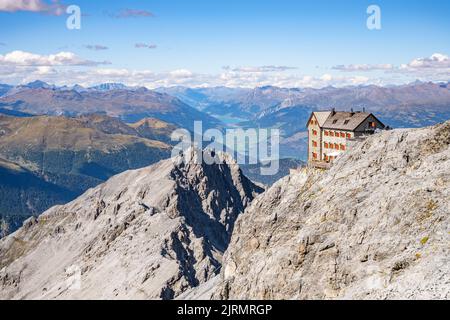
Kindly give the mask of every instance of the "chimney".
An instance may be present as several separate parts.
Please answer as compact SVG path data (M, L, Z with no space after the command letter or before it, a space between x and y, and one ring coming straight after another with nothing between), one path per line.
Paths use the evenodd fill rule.
M336 112L335 108L332 108L331 113L332 117L333 116L337 113Z
M350 116L352 117L355 113L353 108L351 108Z
M365 107L363 107L363 113L365 113Z

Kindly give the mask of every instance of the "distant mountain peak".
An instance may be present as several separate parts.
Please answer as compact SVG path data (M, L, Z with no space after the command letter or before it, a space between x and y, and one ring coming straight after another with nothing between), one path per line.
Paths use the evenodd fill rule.
M48 88L52 88L55 86L50 85L47 83L43 81L39 80L35 80L35 81L29 83L24 86L30 88L35 89L39 89L43 88L48 89Z
M121 83L104 83L88 88L91 89L102 91L119 90L125 89L127 89L129 88L125 85Z

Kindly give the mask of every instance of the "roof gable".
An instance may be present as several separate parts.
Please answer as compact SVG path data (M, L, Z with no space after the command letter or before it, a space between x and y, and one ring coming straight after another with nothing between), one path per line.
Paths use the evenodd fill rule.
M307 126L308 126L313 116L314 117L315 117L318 123L319 127L323 127L323 126L326 121L326 120L331 113L331 111L321 111L319 112L312 112L308 120L308 122Z

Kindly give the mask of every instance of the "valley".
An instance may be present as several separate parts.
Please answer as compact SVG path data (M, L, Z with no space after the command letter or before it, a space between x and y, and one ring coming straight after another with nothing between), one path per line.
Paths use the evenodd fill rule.
M326 110L331 106L346 110L351 105L375 111L382 121L393 127L421 127L435 124L450 118L450 92L448 84L416 83L393 87L362 86L358 87L311 89L287 89L268 86L254 89L217 87L209 88L194 88L176 87L151 90L119 84L102 84L88 89L78 85L71 87L58 87L39 80L28 84L16 86L0 85L0 130L0 157L24 170L21 175L30 175L30 189L36 184L42 185L42 194L34 196L34 204L23 206L23 202L6 196L17 190L6 182L10 180L11 171L4 168L3 174L9 174L2 181L2 193L5 197L1 214L14 231L28 216L35 216L55 204L65 203L116 174L126 170L140 168L169 157L171 148L176 142L171 140L171 133L180 127L193 131L193 120L201 120L204 130L215 128L222 130L229 128L276 128L281 130L280 153L280 169L277 175L263 176L257 172L262 165L245 165L241 168L252 180L267 186L288 175L289 171L303 165L307 154L306 121L313 110ZM25 198L31 196L25 191L29 186L26 182L22 191Z

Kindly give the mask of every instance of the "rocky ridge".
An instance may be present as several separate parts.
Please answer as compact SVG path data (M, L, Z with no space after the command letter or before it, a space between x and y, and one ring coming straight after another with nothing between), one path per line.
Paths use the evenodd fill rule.
M200 153L191 149L188 153L139 170L127 171L113 177L105 183L89 190L79 198L63 206L53 207L37 218L29 218L21 229L0 241L0 299L117 299L122 298L145 299L172 299L189 289L198 286L213 277L220 271L222 255L226 249L237 217L257 194L263 191L243 176L239 168L231 158L224 154L215 154L221 164L209 165L193 161Z
M450 295L450 122L424 129L386 131L356 145L327 172L307 169L283 179L256 199L236 223L232 239L224 258L220 281L207 292L217 299L444 299L448 299Z

